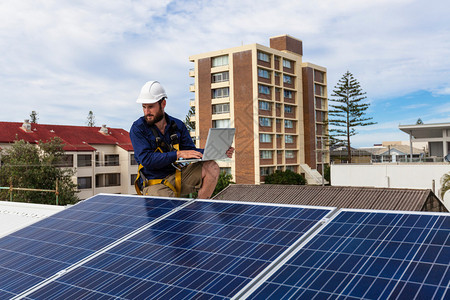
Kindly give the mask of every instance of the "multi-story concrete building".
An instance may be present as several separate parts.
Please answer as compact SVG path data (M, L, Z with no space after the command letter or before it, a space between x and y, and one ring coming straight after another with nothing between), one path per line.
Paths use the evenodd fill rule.
M324 163L329 163L329 154L322 140L327 133L327 83L326 68L302 61L303 53L302 41L286 35L270 38L270 47L257 44L248 45L190 56L190 60L195 66L188 74L196 80L189 89L196 94L190 105L195 107L196 114L191 119L195 124L195 130L192 134L197 140L197 146L204 147L209 127L236 127L236 134L234 146L236 150L234 158L230 161L219 162L220 167L230 172L237 183L259 184L264 181L265 176L277 170L291 170L298 173L304 173L309 183L318 184L322 182L321 175L317 172L322 170Z
M58 136L64 143L65 161L61 167L74 168L75 172L73 180L78 186L78 198L85 199L99 193L109 193L136 194L134 183L137 172L137 165L128 132L122 129L114 128L109 128L104 125L99 127L30 124L26 119L24 123L14 122L0 122L0 149L9 147L15 140L24 140L35 145L40 141L47 141Z

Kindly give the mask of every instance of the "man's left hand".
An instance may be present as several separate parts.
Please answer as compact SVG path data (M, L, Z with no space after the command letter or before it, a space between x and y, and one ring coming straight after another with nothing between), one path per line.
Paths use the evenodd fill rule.
M232 158L233 154L235 149L232 147L230 147L226 152L227 157Z

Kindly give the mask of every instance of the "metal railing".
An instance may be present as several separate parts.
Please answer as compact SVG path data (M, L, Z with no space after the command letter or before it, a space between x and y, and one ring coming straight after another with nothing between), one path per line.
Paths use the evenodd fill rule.
M8 190L8 192L10 195L10 201L13 201L13 192L14 190L19 191L27 191L44 192L48 192L55 193L56 199L56 205L60 204L59 203L59 197L58 184L58 180L56 180L55 188L54 190L44 189L37 189L27 188L13 187L12 180L9 187L0 187L0 190Z

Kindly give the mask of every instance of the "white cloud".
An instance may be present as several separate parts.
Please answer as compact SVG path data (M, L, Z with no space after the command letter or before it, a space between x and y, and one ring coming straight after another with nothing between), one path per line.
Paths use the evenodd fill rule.
M361 83L371 103L403 95L420 90L427 90L439 94L449 94L450 62L450 27L446 2L434 0L427 2L409 0L391 1L286 1L273 5L273 1L230 0L226 1L124 1L17 1L8 0L0 2L0 100L3 105L0 115L0 121L22 121L33 110L38 111L41 123L84 124L89 110L94 112L98 124L126 128L142 113L135 101L141 87L148 80L157 79L163 83L169 95L168 112L183 119L189 108L189 99L193 97L188 91L192 79L187 76L192 65L187 58L191 55L251 43L269 44L269 37L286 33L303 40L304 60L327 67L328 71L329 93L345 71L350 70ZM410 109L422 109L415 104L408 103Z

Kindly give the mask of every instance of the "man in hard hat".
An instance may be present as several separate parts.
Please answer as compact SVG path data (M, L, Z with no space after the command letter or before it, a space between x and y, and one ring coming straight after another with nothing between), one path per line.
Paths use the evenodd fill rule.
M136 160L139 164L138 177L135 184L137 192L145 195L175 197L189 194L198 191L198 198L205 199L210 198L216 186L220 171L219 167L215 161L204 161L190 164L185 167L178 166L175 162L180 159L202 158L203 149L196 149L188 130L182 121L168 115L165 111L167 96L163 87L158 81L148 81L141 89L137 102L142 104L144 115L134 122L130 131L130 136L134 150ZM231 147L226 154L231 158L235 149Z

